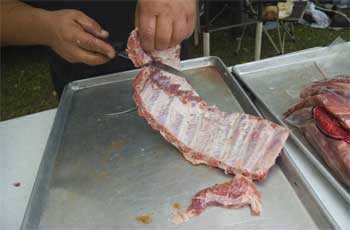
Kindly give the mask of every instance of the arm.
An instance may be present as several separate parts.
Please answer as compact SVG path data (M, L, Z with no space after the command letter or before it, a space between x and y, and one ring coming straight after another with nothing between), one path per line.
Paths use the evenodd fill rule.
M2 19L1 22L1 45L49 45L50 41L49 34L51 33L43 33L43 31L48 31L50 27L49 25L49 11L32 7L24 3L20 2L16 0L12 0L8 1L1 1L1 15Z
M72 63L83 63L91 65L96 65L105 63L115 56L115 52L113 48L103 40L108 37L108 32L103 30L98 23L80 11L74 10L67 10L49 11L33 7L16 0L8 0L6 1L1 1L1 45L45 45L50 47L63 58Z

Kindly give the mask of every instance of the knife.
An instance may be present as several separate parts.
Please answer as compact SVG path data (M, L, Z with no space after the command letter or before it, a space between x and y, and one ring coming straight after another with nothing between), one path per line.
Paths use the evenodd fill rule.
M184 72L177 69L173 67L163 63L154 60L150 62L145 64L144 67L149 66L150 66L157 69L161 71L164 71L171 74L185 78L189 78L188 77Z
M183 72L173 67L155 60L145 64L143 67L145 67L149 66L157 69L161 71L163 71L182 77L187 78L188 76ZM114 42L110 42L110 43L116 51L118 56L122 58L124 58L130 60L130 59L125 51L126 47L125 43L122 42L118 43Z
M130 59L127 54L125 50L126 50L127 47L125 42L114 42L106 40L107 44L108 43L116 50L117 56L130 60Z

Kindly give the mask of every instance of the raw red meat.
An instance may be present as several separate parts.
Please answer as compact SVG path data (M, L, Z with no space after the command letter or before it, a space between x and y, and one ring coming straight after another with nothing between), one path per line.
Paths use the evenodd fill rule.
M350 187L350 144L342 140L338 140L325 136L317 127L314 123L310 122L301 128L304 134L308 141L312 144L328 165L333 171L338 178L348 186Z
M286 112L286 121L291 124L299 128L310 143L317 151L331 169L344 184L350 187L350 100L350 78L343 77L331 80L316 82L302 90L300 96L302 100Z
M190 205L184 213L178 210L174 210L173 221L176 224L184 222L188 220L192 217L201 214L207 207L216 206L214 207L236 208L240 208L244 206L250 206L253 215L259 215L261 211L261 200L260 195L256 189L254 183L250 179L240 175L236 175L231 181L221 184L216 185L202 190L195 195Z
M289 133L287 129L269 121L246 114L235 113L229 114L221 111L215 106L210 106L203 100L199 96L191 86L184 78L158 71L149 67L144 67L133 82L134 92L134 100L138 107L139 115L145 118L154 130L158 130L165 139L177 147L186 159L194 164L205 164L223 169L226 173L237 174L243 174L257 180L261 180L265 178L269 169L274 163ZM136 66L142 66L154 58L171 65L179 68L179 47L172 48L164 51L155 51L149 56L141 49L136 30L130 34L127 51Z
M325 135L338 140L342 140L350 144L350 131L344 129L337 120L322 107L317 106L312 109L312 115L316 122L316 125L320 130Z
M293 113L295 111L308 107L320 106L324 108L335 117L336 117L344 128L350 130L350 78L345 78L339 79L340 78L331 80L315 82L311 85L302 90L300 94L301 102L300 102L289 109L285 114L286 117Z

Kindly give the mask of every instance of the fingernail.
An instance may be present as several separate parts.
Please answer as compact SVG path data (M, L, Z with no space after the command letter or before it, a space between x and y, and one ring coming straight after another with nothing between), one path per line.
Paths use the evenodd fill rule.
M109 32L105 30L101 30L100 34L102 35L100 36L107 37L109 36Z

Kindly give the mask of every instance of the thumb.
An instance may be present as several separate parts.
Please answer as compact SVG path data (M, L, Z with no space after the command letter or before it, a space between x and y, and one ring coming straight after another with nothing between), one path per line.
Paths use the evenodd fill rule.
M135 12L134 25L135 23L134 27L136 28L139 28L139 5L137 4Z
M196 17L193 15L187 17L186 33L186 39L188 39L192 34L196 25Z

